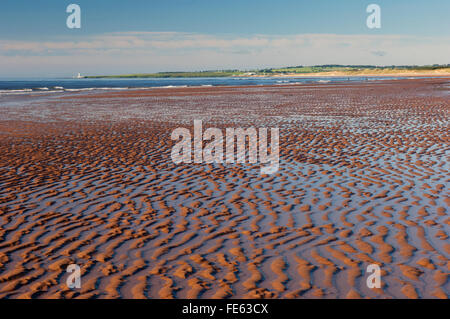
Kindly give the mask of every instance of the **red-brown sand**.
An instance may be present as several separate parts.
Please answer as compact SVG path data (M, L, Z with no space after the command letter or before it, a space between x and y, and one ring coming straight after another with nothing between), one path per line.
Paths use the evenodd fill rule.
M224 87L135 90L116 92L72 93L34 97L0 97L0 298L406 298L447 298L449 294L450 251L449 184L449 78L356 83L247 87ZM271 176L260 175L260 165L174 164L169 156L174 143L169 136L175 127L192 128L194 119L201 119L205 127L280 127L280 170ZM382 288L368 289L366 267L374 262L382 269ZM81 267L81 289L68 289L66 267L73 262Z

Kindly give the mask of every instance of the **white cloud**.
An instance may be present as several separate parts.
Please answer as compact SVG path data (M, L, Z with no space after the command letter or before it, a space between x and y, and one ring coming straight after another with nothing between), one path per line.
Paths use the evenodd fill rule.
M13 75L42 75L42 73L56 75L68 75L80 71L86 74L134 72L150 72L166 70L190 70L235 68L246 69L259 67L274 66L325 64L376 64L380 65L449 63L450 49L450 38L394 35L348 35L326 34L266 35L240 36L169 32L128 32L106 34L72 39L54 39L50 41L22 41L0 40L0 76Z

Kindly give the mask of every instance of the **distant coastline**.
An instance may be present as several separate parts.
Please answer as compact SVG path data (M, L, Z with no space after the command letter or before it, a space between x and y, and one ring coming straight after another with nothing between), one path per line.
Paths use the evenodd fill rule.
M101 78L182 78L207 77L264 77L268 76L275 77L329 77L374 76L397 76L401 77L416 76L450 76L450 64L445 65L417 66L369 66L330 65L312 66L302 66L279 68L271 68L247 71L235 70L222 70L189 72L170 72L148 73L129 74L117 75L90 75L81 77L90 79Z

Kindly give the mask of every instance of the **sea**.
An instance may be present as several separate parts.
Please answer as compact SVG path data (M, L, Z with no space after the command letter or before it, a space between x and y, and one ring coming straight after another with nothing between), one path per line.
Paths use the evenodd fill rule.
M379 80L390 80L399 79L396 77L368 77L355 76L351 77L316 77L312 78L300 77L244 77L184 78L112 78L96 79L82 78L78 79L70 78L32 78L20 79L0 78L0 95L23 94L55 93L85 91L104 90L118 90L139 89L162 88L191 87L220 86L243 86L304 84L313 83L346 82L359 82Z

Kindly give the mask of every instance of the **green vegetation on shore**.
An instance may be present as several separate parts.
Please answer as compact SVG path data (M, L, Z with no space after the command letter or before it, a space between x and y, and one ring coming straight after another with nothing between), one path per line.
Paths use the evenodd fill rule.
M278 68L270 68L246 71L234 70L219 70L188 72L170 72L148 73L136 74L114 75L106 75L86 76L83 78L171 78L194 77L222 77L245 76L265 76L288 75L301 75L314 74L318 75L322 73L326 75L330 73L334 73L345 76L375 74L385 75L400 73L409 73L413 72L424 73L430 72L432 73L441 72L450 73L450 64L444 65L436 65L415 66L383 66L361 65L329 65L307 66L297 66Z
M104 76L106 75L92 76L85 76L85 78L171 78L194 77L225 77L241 75L243 72L236 70L228 70L220 71L210 71L188 72L170 72L148 73L137 74L115 75L110 75Z

